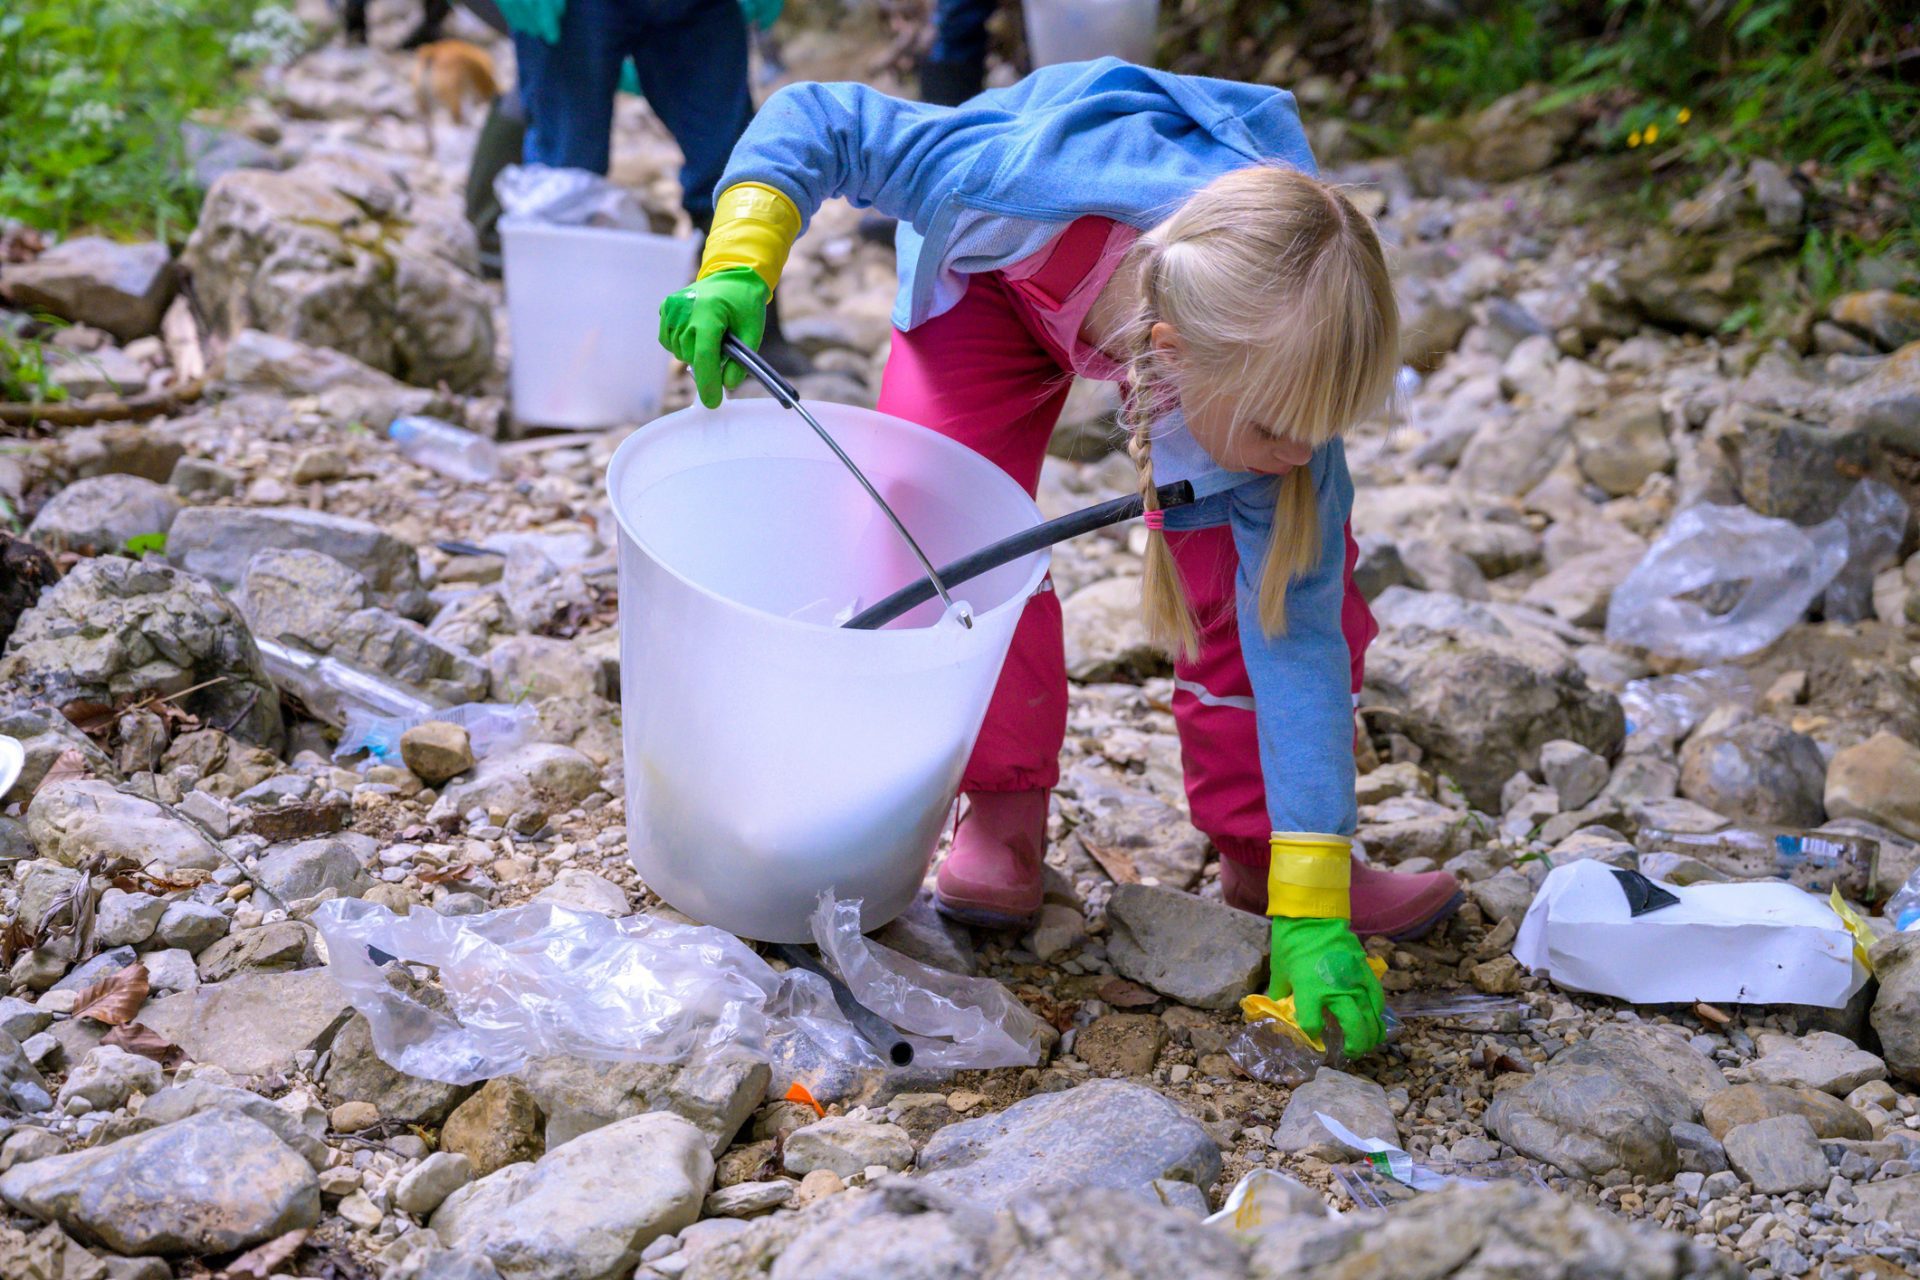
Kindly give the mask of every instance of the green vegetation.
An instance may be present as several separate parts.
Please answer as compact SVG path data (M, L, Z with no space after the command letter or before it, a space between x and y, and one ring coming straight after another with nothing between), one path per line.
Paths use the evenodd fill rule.
M0 211L40 228L65 233L79 227L164 239L178 239L192 224L199 205L181 127L196 112L228 103L241 90L243 70L286 53L302 36L300 25L278 0L27 0L0 6Z
M36 338L12 336L0 333L0 401L50 403L64 399L65 391L54 378L47 364L43 344Z

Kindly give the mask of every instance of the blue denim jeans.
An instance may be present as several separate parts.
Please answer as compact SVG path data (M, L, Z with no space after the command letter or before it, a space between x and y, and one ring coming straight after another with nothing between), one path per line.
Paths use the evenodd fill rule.
M710 221L717 185L733 148L746 128L753 111L748 82L748 33L737 0L568 0L556 45L517 32L514 37L520 90L529 118L524 161L607 173L614 100L623 61L632 58L645 96L683 151L683 204L695 222Z

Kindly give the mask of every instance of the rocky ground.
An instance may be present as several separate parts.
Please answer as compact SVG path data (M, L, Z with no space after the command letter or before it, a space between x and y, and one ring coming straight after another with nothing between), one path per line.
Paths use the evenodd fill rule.
M1852 591L1663 717L1647 712L1691 665L1604 639L1609 597L1678 510L1706 499L1814 525L1869 476L1912 498L1920 475L1920 314L1894 265L1778 347L1719 331L1787 270L1768 238L1805 217L1803 185L1769 165L1731 174L1657 227L1590 218L1611 177L1601 164L1549 165L1564 140L1546 120L1476 122L1452 142L1342 170L1393 246L1420 385L1400 412L1352 441L1363 579L1385 630L1369 656L1360 838L1375 862L1456 873L1469 905L1422 944L1373 944L1396 1003L1480 995L1477 1011L1416 1017L1383 1053L1291 1088L1248 1076L1236 1001L1264 984L1264 928L1221 904L1212 852L1186 822L1167 671L1134 620L1140 532L1115 529L1056 551L1075 688L1045 911L1027 937L968 935L919 905L880 939L935 966L997 978L1061 1034L1050 1059L1027 1069L861 1077L813 1109L767 1098L764 1066L621 1066L555 1057L477 1087L445 1085L391 1069L325 968L310 914L338 896L459 916L538 899L616 914L663 911L626 859L613 566L602 472L622 432L504 441L499 481L464 484L407 462L383 433L396 414L426 411L490 435L501 432L507 335L499 286L481 281L457 195L472 131L443 124L426 159L401 57L321 45L268 81L253 108L199 157L214 185L184 253L83 241L0 270L10 300L84 321L53 336L60 376L92 405L177 395L163 416L20 430L0 448L0 494L31 526L6 548L0 595L0 730L25 742L28 763L0 819L8 993L0 1002L0 1273L39 1276L724 1277L989 1276L1899 1276L1920 1267L1920 934L1873 946L1877 975L1847 1007L1635 1005L1558 990L1511 958L1515 930L1550 867L1588 858L1631 869L1668 833L1766 823L1877 839L1878 874L1849 886L1865 906L1920 868L1920 556L1856 557ZM782 291L792 335L816 360L808 394L870 405L885 347L893 262L831 208L801 244ZM388 764L336 764L321 691L272 676L260 642L339 657L456 704L493 698L530 708L529 740L476 758L466 734L428 725ZM1132 489L1130 467L1109 454L1111 404L1091 387L1075 398L1042 487L1050 514ZM665 217L677 206L674 149L642 104L625 103L615 171ZM1487 1186L1418 1195L1365 1167L1312 1118L1316 1111ZM1238 1232L1199 1221L1256 1168L1289 1174L1264 1227ZM801 75L870 75L863 44L843 33L792 36L787 59ZM411 15L375 9L389 46Z

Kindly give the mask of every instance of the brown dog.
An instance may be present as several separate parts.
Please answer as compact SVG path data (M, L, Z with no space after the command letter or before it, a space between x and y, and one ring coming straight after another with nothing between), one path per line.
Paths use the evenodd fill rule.
M490 55L482 48L463 40L444 39L420 46L415 53L414 86L426 133L428 155L433 151L432 121L435 104L445 109L456 125L464 123L465 104L470 99L482 105L493 100L499 92Z

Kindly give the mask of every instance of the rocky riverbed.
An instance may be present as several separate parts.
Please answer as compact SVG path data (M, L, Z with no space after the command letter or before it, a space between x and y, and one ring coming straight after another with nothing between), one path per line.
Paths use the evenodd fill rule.
M79 241L0 269L11 305L63 314L53 362L82 405L199 389L159 417L24 430L0 443L0 495L27 527L0 559L0 728L27 748L0 822L6 994L0 1001L0 1274L67 1277L373 1275L383 1280L1120 1275L1213 1277L1902 1276L1920 1267L1920 933L1876 941L1872 981L1845 1007L1634 1004L1560 990L1513 960L1514 933L1550 868L1589 858L1629 870L1657 851L1649 834L1767 824L1878 840L1878 873L1854 894L1869 914L1920 866L1920 560L1909 532L1851 559L1852 592L1710 679L1675 680L1698 665L1605 638L1610 597L1683 509L1728 502L1808 527L1831 518L1863 477L1920 497L1920 312L1896 263L1777 345L1726 323L1796 268L1775 243L1821 194L1770 165L1732 172L1656 227L1587 216L1613 177L1600 162L1552 163L1568 139L1551 117L1504 113L1406 156L1338 167L1393 247L1418 389L1351 441L1362 579L1382 624L1362 701L1361 841L1376 863L1456 873L1469 905L1423 943L1371 943L1396 1002L1460 993L1502 998L1490 1013L1414 1018L1382 1053L1292 1088L1251 1079L1229 1051L1241 995L1265 987L1263 928L1220 903L1215 855L1187 823L1167 670L1135 620L1141 534L1122 526L1056 550L1074 692L1043 915L1026 937L969 934L918 905L879 939L940 968L996 978L1060 1034L1048 1059L1027 1069L861 1077L812 1108L769 1098L765 1067L541 1061L478 1085L449 1086L392 1069L326 969L312 912L337 897L460 917L538 899L610 914L667 913L627 861L607 460L625 432L511 438L502 375L511 346L499 286L482 280L458 199L473 130L443 125L424 159L403 57L384 53L411 15L376 6L375 52L315 41L200 158L212 190L184 252ZM802 240L782 288L790 336L814 358L807 395L870 405L885 352L894 263L836 206ZM371 767L335 762L332 731L270 671L263 643L339 658L454 705L494 699L527 708L527 740L479 757L464 730L428 724ZM1105 395L1078 390L1041 485L1049 515L1132 490ZM426 412L502 440L500 479L468 484L411 464L384 435L395 415ZM675 150L642 103L622 102L614 173L664 219L677 209ZM1417 1194L1364 1165L1314 1114L1485 1184ZM786 41L796 73L870 75L856 34L802 31ZM1284 1173L1265 1224L1242 1232L1200 1221L1252 1169ZM1779 569L1728 546L1728 562L1762 583Z

